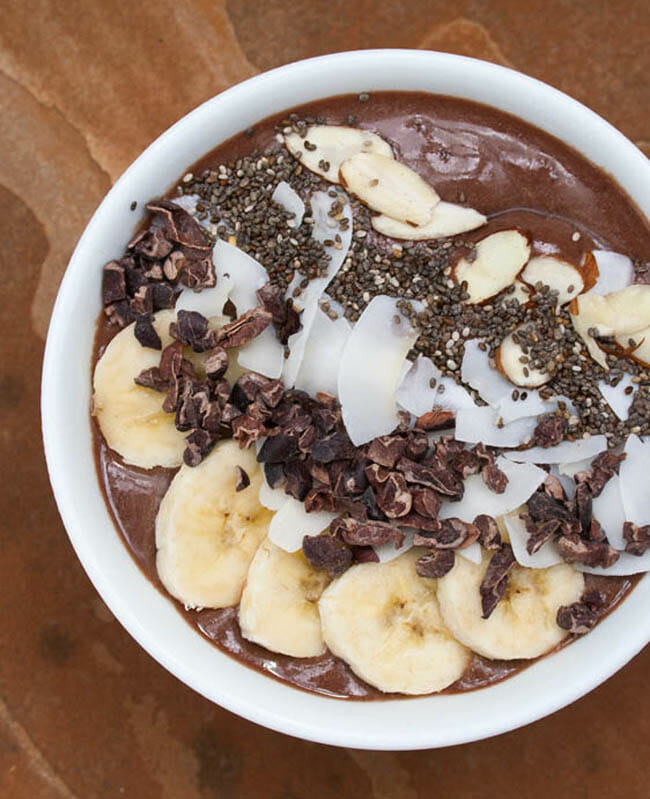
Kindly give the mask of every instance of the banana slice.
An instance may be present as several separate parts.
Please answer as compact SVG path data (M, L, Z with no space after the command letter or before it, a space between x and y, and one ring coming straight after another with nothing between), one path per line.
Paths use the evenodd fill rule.
M345 660L354 672L367 682L385 692L398 692L406 694L425 694L441 690L458 679L467 667L472 653L454 639L442 620L436 596L435 581L419 577L415 570L415 561L420 553L411 551L388 563L367 563L352 567L326 589L318 603L325 642L332 652Z
M278 547L267 538L257 551L249 569L239 608L239 624L244 637L274 652L296 657L313 657L324 653L325 649L317 603L324 589L330 581L326 572L315 570L307 561L301 552L289 553Z
M189 608L219 608L233 606L239 602L249 566L260 543L266 535L272 514L260 505L258 497L263 475L252 450L240 450L235 441L222 441L197 467L183 465L174 478L161 503L156 520L157 571L166 590ZM245 490L235 492L238 465L249 475L250 484Z
M93 383L94 390L93 411L108 446L119 453L126 463L148 469L156 466L175 467L181 464L186 443L183 434L174 427L174 415L163 412L162 405L164 394L135 384L134 379L142 370L159 365L160 351L141 346L134 334L135 325L131 324L118 333L110 342L95 368ZM172 342L168 326L176 317L172 310L156 312L154 326L161 339L163 347Z
M457 557L453 569L438 581L437 594L442 617L456 639L477 653L491 659L529 659L547 653L568 635L556 623L557 610L562 605L569 605L579 600L584 590L584 577L570 566L563 564L544 569L528 569L515 564L509 572L506 593L488 619L483 619L479 587L491 558L484 555L482 563L478 565Z

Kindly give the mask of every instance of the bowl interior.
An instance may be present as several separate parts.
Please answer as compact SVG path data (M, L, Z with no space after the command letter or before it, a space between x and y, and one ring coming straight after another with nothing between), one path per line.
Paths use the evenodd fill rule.
M122 252L139 217L128 209L134 199L141 209L150 198L162 194L189 165L225 139L269 115L301 103L342 93L381 90L420 90L472 99L508 111L558 136L613 175L646 214L650 214L650 164L630 142L596 114L565 95L520 73L473 59L432 52L387 50L336 54L289 65L255 77L206 102L159 137L122 176L99 207L80 240L62 282L50 326L44 364L42 391L43 436L51 481L63 521L83 566L112 612L149 653L184 682L218 704L253 721L293 735L330 744L379 749L414 749L455 744L497 734L540 718L586 693L626 663L650 639L650 577L645 577L623 604L589 635L509 679L490 688L463 694L363 703L334 700L297 690L240 665L197 634L168 601L143 577L114 528L96 478L89 421L90 369L95 319L100 310L100 280L103 264Z

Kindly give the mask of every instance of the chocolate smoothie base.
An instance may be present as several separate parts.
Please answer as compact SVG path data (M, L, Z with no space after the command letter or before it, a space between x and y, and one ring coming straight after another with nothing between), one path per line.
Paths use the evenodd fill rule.
M335 97L286 111L259 123L252 131L241 133L214 149L190 169L195 175L275 144L276 126L293 111L300 117L320 117L329 124L347 124L351 114L356 118L353 125L375 131L390 142L398 158L431 182L446 201L466 203L489 216L488 224L464 238L477 240L500 229L516 227L532 231L534 254L558 254L578 262L585 251L594 248L611 249L644 261L650 260L650 227L636 206L615 181L561 141L512 116L472 102L422 93L385 92L373 95L362 104L356 95ZM237 609L187 611L167 594L157 576L155 564L155 519L160 501L177 470L158 468L146 470L124 464L119 456L106 446L93 418L92 423L98 475L110 512L131 554L151 582L173 602L185 619L225 652L247 665L297 687L334 697L352 699L379 699L397 696L380 692L356 677L346 664L328 652L318 658L298 659L273 653L242 638L237 621ZM443 693L468 691L498 682L536 661L493 661L474 654L465 675ZM607 596L605 616L630 592L640 577L598 577L585 574L586 590L599 590ZM118 328L107 323L103 313L98 324L92 368ZM560 646L570 643L574 636L569 636Z

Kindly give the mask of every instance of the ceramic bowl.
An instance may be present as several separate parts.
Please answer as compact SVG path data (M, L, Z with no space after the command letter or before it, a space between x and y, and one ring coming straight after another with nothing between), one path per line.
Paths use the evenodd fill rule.
M564 140L615 177L646 214L650 214L650 162L622 134L582 104L543 83L509 69L464 57L425 51L379 50L343 53L297 62L256 76L207 101L167 130L136 159L106 196L84 231L61 283L48 334L42 382L43 435L50 478L61 515L71 541L89 577L116 618L159 663L206 698L254 722L303 739L350 747L399 750L446 746L488 737L530 723L571 703L612 675L637 653L650 638L650 575L644 577L628 598L590 634L499 684L470 693L370 702L336 700L298 690L244 666L217 649L186 623L171 602L142 575L112 523L96 477L89 417L91 359L96 316L100 313L100 283L103 263L120 256L138 220L128 208L134 199L141 209L150 198L164 194L187 167L224 140L269 115L306 102L338 94L378 90L417 90L467 98L510 112Z

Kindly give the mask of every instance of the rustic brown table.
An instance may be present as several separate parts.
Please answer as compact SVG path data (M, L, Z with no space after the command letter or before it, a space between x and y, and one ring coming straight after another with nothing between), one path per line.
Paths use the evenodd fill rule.
M203 700L158 666L121 628L90 585L67 540L48 485L38 427L40 362L50 310L68 258L91 213L117 176L157 134L201 101L255 72L295 59L336 50L392 46L447 50L510 65L561 88L594 108L650 154L650 12L645 0L530 0L525 4L508 0L373 3L369 0L312 0L298 4L282 0L142 0L136 4L114 0L6 0L0 13L0 256L3 298L0 374L0 408L2 412L0 516L0 796L6 799L126 797L173 799L221 797L414 799L429 796L601 799L634 799L648 796L650 721L650 648L608 682L572 706L522 730L475 744L429 752L381 753L338 749L301 742L254 726Z

